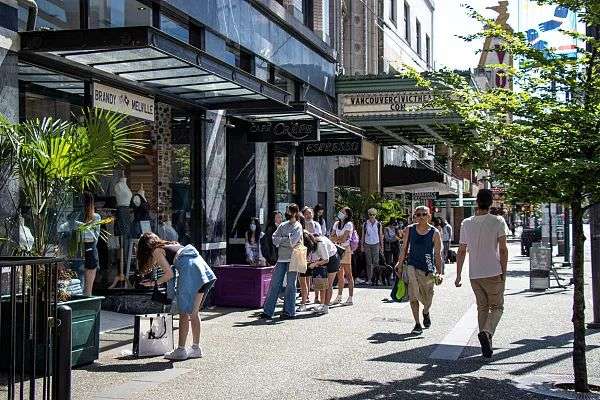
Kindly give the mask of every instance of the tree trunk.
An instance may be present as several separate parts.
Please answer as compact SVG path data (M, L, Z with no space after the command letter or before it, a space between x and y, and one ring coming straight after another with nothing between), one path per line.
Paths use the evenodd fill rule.
M573 263L573 280L574 284L573 305L573 314L572 318L574 333L573 356L573 365L575 380L575 390L578 392L589 392L586 359L586 339L585 316L584 279L584 250L585 236L583 230L583 212L580 196L571 202L573 222L573 240L574 244Z

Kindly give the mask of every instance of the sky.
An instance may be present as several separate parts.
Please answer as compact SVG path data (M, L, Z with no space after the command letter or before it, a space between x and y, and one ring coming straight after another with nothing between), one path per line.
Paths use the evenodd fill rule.
M455 35L464 35L478 32L482 27L477 22L466 15L466 11L460 4L468 4L487 17L494 18L497 14L491 10L486 10L486 7L497 5L498 0L437 0L435 4L434 43L434 58L437 68L444 66L453 69L463 70L476 67L480 56L475 52L483 47L483 41L467 43ZM510 0L511 16L510 24L516 16L516 8L517 0Z

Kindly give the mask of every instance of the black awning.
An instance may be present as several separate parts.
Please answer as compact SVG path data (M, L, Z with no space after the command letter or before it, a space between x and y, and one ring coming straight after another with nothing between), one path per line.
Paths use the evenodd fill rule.
M41 54L54 60L63 61L71 65L78 64L134 82L209 109L219 109L228 108L236 104L254 104L258 107L282 105L287 105L289 101L289 93L254 76L234 66L228 64L207 53L151 27L125 27L82 30L44 31L25 32L21 34L21 52Z
M245 120L261 122L301 120L308 120L315 119L319 121L320 138L348 138L348 135L363 138L363 130L344 121L336 115L330 113L307 102L294 102L289 104L289 107L278 107L265 110L259 110L251 108L245 108L230 110L229 114Z
M25 63L19 62L18 65L18 79L21 81L37 85L49 89L57 90L69 94L83 96L85 90L83 81L72 77Z

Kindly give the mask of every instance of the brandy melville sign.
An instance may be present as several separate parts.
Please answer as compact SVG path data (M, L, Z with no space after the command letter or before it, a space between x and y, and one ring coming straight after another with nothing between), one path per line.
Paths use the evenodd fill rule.
M341 95L341 112L343 116L362 116L371 114L382 115L395 115L423 110L427 103L432 101L433 97L431 93L427 91L422 90L420 91L405 91L372 93L361 93L345 94Z
M305 156L330 156L353 155L362 155L362 139L342 139L334 140L336 139L323 140L319 142L309 143L305 143L303 146Z
M249 122L247 129L248 142L306 142L316 141L320 140L319 123L317 119L313 120L300 120L280 121L258 122Z
M149 97L143 96L94 82L92 91L93 95L93 106L150 121L154 121L154 99Z

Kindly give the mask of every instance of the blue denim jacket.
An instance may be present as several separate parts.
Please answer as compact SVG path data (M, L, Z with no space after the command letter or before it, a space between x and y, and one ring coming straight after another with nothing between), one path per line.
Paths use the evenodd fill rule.
M217 279L214 273L199 253L195 247L191 245L187 245L181 250L174 263L173 268L175 277L168 282L168 294L175 293L177 309L179 313L189 314L192 313L194 302L199 289L205 284Z

